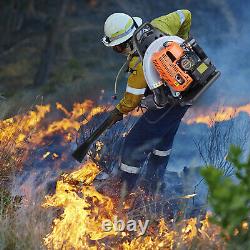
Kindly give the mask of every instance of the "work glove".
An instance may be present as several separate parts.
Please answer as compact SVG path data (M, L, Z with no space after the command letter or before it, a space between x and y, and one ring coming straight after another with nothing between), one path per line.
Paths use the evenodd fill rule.
M118 121L122 120L123 118L123 113L121 113L116 107L114 110L110 111L109 115L109 119L113 120L112 121L109 127L110 127L116 123Z

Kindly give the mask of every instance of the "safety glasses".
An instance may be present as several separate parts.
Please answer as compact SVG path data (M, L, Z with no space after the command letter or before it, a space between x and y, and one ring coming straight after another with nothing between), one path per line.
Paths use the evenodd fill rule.
M128 49L129 44L127 40L126 42L120 44L112 47L113 50L118 53L122 53L127 47Z

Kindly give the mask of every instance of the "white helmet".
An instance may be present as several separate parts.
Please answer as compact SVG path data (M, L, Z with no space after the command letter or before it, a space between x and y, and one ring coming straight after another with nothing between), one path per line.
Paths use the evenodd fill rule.
M142 19L138 17L132 17L126 14L122 13L115 13L111 15L110 15L105 22L104 27L104 33L105 35L102 40L105 45L106 46L110 47L121 44L133 36L134 31L135 32L136 28L142 24Z

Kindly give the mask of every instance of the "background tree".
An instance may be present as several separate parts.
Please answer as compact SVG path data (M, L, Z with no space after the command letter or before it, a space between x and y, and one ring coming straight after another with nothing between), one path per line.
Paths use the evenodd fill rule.
M63 0L58 2L58 15L56 15L50 26L49 31L48 31L45 45L41 55L41 59L39 67L34 80L34 85L38 85L45 84L48 80L49 75L53 62L55 55L55 49L57 41L58 41L61 27L63 24L63 20L65 16L69 0Z

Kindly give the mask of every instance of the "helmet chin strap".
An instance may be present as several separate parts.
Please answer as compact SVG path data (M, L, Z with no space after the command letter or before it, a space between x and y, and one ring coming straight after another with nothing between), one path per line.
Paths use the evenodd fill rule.
M133 23L136 29L139 27L134 18L132 17L131 17L133 21Z
M131 37L127 42L127 46L121 54L126 55L124 56L129 56L133 54L135 51L135 47L133 43L133 39Z

